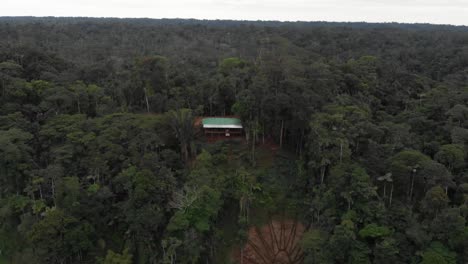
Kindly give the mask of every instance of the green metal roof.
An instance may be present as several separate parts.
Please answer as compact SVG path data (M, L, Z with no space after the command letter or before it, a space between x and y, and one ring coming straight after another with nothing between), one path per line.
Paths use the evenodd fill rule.
M204 128L242 128L242 124L240 119L238 118L224 118L214 117L212 118L203 118L202 123Z

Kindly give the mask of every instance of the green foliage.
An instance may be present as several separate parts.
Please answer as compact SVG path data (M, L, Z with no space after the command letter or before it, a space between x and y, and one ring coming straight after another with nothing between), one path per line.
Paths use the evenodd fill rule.
M434 158L439 162L445 165L451 170L455 169L459 169L464 166L465 154L466 156L465 151L463 145L449 144L450 145L445 145L441 146L439 152L436 153Z
M370 264L371 262L369 258L370 250L366 244L357 241L350 253L349 257L348 262L354 264Z
M42 200L34 200L36 201L32 201L32 210L34 214L38 214L45 210L46 209L46 205L44 201Z
M106 256L104 260L100 263L105 264L129 264L133 263L132 260L132 254L129 254L129 249L127 248L125 249L124 249L122 253L116 253L111 250L108 251Z
M377 243L374 250L374 263L379 263L386 264L397 263L398 260L400 256L399 255L400 251L398 246L398 241L392 238L384 238L381 242Z
M175 110L171 111L167 114L168 122L173 130L176 136L180 143L181 150L183 157L187 162L190 153L189 148L193 139L194 135L194 120L192 112L190 109L180 109L176 111Z
M422 167L424 163L430 160L430 158L416 150L406 150L400 152L391 159L391 167L395 174L407 174L412 172L414 168Z
M422 202L422 206L427 212L435 214L439 213L441 210L447 207L449 200L446 193L445 192L440 186L438 186L431 188L426 194L425 198Z
M58 209L54 209L49 211L43 219L32 226L28 236L33 246L44 261L48 261L59 260L63 261L77 257L79 253L90 249L92 245L91 238L94 232L92 226L86 222L81 223L75 218Z
M343 164L334 167L331 169L329 179L330 192L334 193L337 198L339 208L344 211L348 210L353 210L358 212L359 218L364 218L372 215L372 211L369 207L368 201L375 198L377 196L376 189L372 184L369 176L366 172L365 169L355 164Z
M330 238L330 252L333 257L336 261L342 262L347 260L353 252L353 248L356 244L356 240L355 227L353 222L349 220L343 220L340 225L337 225L334 229L333 234Z
M327 257L327 252L322 249L326 246L327 239L327 235L324 231L312 229L305 233L302 238L301 245L302 249L306 255L305 262L310 263L326 263L330 261Z
M56 194L57 206L63 209L70 209L75 206L76 206L78 202L78 198L80 194L80 185L78 177L64 177L58 184Z
M431 243L430 247L423 251L422 254L422 259L421 264L455 264L456 262L456 254L447 249L443 244L437 241L434 241L436 242Z
M237 68L242 69L246 64L247 63L239 58L232 57L230 58L223 59L221 63L220 62L219 70L223 75L227 75Z
M382 226L378 226L377 224L373 223L367 225L359 231L359 236L363 238L371 238L376 239L374 238L379 238L387 236L391 234L391 232L388 227Z
M431 160L429 157L420 152L416 150L405 150L398 153L389 160L390 164L390 169L394 177L394 181L398 187L396 190L401 198L405 197L404 195L405 191L407 200L411 200L414 192L415 182L417 185L415 186L419 187L419 185L422 181L420 172Z
M179 212L174 215L174 220L176 224L168 226L168 230L173 231L181 230L185 230L189 227L193 227L199 232L205 232L209 230L211 225L210 221L215 218L221 206L220 201L220 193L206 186L200 189L198 195L199 196L189 208L187 208L185 212ZM180 226L181 222L177 218L184 218L186 222Z
M183 231L192 228L201 233L207 232L211 229L212 223L221 208L222 203L220 187L216 185L218 180L215 168L213 164L213 156L204 150L197 158L197 163L190 175L191 180L187 184L182 192L177 192L172 196L171 206L178 209L172 218L168 226L168 231Z
M100 188L99 184L93 183L95 184L90 185L87 190L90 194L94 194L98 192Z

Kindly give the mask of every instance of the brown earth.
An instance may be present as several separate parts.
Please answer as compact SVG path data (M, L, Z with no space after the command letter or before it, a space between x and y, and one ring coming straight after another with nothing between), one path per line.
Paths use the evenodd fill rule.
M238 263L243 264L298 264L303 263L304 256L299 244L300 241L304 232L304 227L302 224L295 221L287 220L271 220L268 224L261 227L250 227L248 234L248 241L242 250L236 250L235 258Z

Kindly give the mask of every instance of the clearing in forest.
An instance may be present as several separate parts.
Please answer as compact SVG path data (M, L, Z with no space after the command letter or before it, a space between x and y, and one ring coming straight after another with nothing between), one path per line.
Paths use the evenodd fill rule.
M303 225L296 221L284 219L286 220L272 220L267 224L260 227L256 226L251 227L248 232L248 240L243 249L236 251L235 258L238 263L245 264L299 264L303 262L304 255L299 244L305 229Z

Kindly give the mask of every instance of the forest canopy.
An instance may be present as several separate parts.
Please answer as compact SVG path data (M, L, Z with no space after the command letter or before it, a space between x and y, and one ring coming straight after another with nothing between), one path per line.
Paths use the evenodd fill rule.
M0 263L273 263L288 255L289 264L310 263L468 263L468 27L396 24L182 20L1 17L0 26ZM242 120L244 137L211 141L194 123L202 116L236 116ZM289 230L292 238L282 241L263 241L279 230Z

